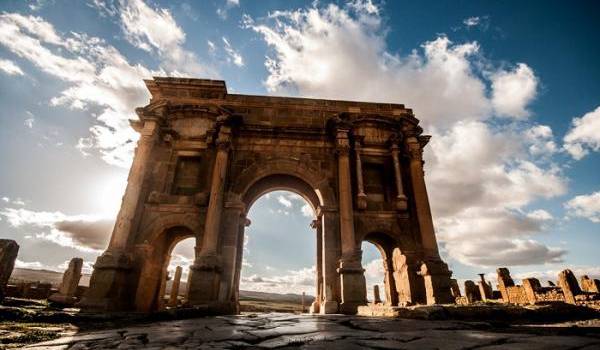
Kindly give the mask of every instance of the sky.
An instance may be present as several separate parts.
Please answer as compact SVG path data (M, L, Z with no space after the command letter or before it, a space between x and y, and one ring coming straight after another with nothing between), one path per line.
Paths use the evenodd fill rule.
M21 247L16 266L62 270L71 257L82 256L88 273L96 257L105 249L120 203L137 135L129 128L128 119L135 118L134 108L148 104L149 95L142 81L155 75L224 79L231 93L294 96L401 103L413 109L431 140L424 153L426 178L441 254L459 280L476 277L476 272L492 275L497 266L508 266L517 278L533 276L552 280L565 267L600 278L600 113L600 5L596 1L561 2L557 1L499 2L451 1L261 1L229 0L200 1L101 0L71 1L4 1L0 3L0 181L0 236L17 240ZM315 236L309 225L313 215L302 198L290 192L271 192L252 205L244 252L242 289L311 292L314 284ZM363 261L369 285L382 281L380 256L372 246L364 245ZM171 266L190 264L193 244L185 240L174 250Z

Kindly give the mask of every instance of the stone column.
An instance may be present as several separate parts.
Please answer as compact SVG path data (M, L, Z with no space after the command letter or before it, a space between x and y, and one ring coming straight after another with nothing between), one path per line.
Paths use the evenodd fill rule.
M528 303L532 305L536 304L537 300L537 296L536 293L541 287L541 285L538 279L534 278L526 278L522 280L522 283Z
M334 209L330 208L319 207L317 210L317 216L320 220L322 235L322 301L320 307L320 314L327 314L338 313L339 307L339 299L340 279L336 269L340 257L339 226L339 219L337 213Z
M468 280L464 282L465 291L465 295L468 303L470 304L481 300L481 296L479 288L478 288L472 280Z
M178 305L178 299L180 283L182 272L182 267L177 265L176 269L172 283L170 291L169 306L172 307L177 307Z
M200 254L192 266L190 267L191 271L190 285L188 289L188 302L192 305L199 305L217 301L220 282L219 279L222 268L221 260L218 254L218 250L221 216L223 209L223 195L226 176L231 138L231 128L225 125L221 125L216 143L217 149L211 181L209 202L206 214L204 232Z
M57 303L66 305L70 305L74 304L76 300L75 295L81 276L81 272L83 264L83 258L73 258L69 263L67 270L64 272L62 282L58 292L52 295L48 299L49 301Z
M310 305L310 313L315 314L320 312L320 306L322 299L323 274L322 267L323 244L322 229L322 224L319 217L311 222L311 226L316 232L316 247L317 251L316 258L316 291L315 298L314 302Z
M384 286L386 298L385 304L389 306L398 306L398 294L396 289L396 285L393 273L394 273L393 262L392 256L386 252L386 259L383 263L384 271Z
M439 253L433 225L432 218L424 177L422 154L422 147L416 137L407 137L406 142L410 156L410 170L414 199L421 237L421 243L422 243L426 258L431 258L439 260Z
M374 285L373 287L373 291L374 295L373 302L375 304L381 304L382 302L380 295L379 287L378 285Z
M357 186L358 193L357 194L357 207L364 210L367 206L367 197L364 191L363 178L362 170L361 153L361 146L362 138L357 138L354 143L355 147L355 154Z
M5 294L5 289L9 279L12 273L19 249L19 245L13 240L4 239L0 239L0 303L3 299Z
M338 271L340 275L342 303L340 305L340 310L342 313L355 314L359 305L366 305L366 283L364 275L364 270L361 265L362 252L357 247L355 238L354 229L351 180L349 155L350 145L348 137L349 129L343 129L341 128L337 130L336 139L336 145L338 156L338 175L339 195L340 223L342 254Z
M397 197L396 195L396 209L402 211L407 210L407 198L404 192L400 161L399 156L399 147L395 142L392 143L390 151L393 159L395 179Z
M129 173L127 186L122 201L121 207L118 215L115 224L108 249L112 251L120 251L126 248L132 228L136 212L139 204L142 200L141 195L144 180L152 151L155 143L158 138L158 131L159 127L157 121L153 120L146 120L140 132L140 136L131 168Z

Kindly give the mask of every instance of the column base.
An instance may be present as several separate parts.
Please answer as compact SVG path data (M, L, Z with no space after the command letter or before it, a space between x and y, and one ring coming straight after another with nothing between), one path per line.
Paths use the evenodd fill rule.
M406 196L397 196L396 199L396 209L399 211L405 211L408 209L407 198Z
M312 314L318 314L320 309L320 306L318 301L314 301L309 308L309 313Z
M127 254L119 252L111 252L107 251L97 259L94 265L94 270L90 280L90 287L81 300L76 306L80 307L83 312L108 312L129 311L134 309L134 299L135 293L130 292L136 289L133 280L130 276L132 269L131 257Z
M218 293L222 268L219 256L215 255L204 256L198 257L195 262L190 268L190 273L188 291L188 299L187 303L191 306L212 304L221 303L230 303L228 302L218 302Z
M356 314L359 305L366 305L368 304L366 296L366 281L364 275L364 270L361 265L360 260L360 254L352 257L340 260L340 267L336 271L340 274L341 292L341 297L340 312L347 314Z
M325 301L321 303L320 308L320 313L323 314L334 314L338 313L339 307L339 306L337 301Z

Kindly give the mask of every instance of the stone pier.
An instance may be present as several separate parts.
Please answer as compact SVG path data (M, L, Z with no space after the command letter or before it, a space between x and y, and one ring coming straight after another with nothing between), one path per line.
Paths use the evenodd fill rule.
M12 273L19 249L19 245L13 240L4 239L0 239L0 302L3 301L5 294L5 289L9 279Z
M62 282L60 287L58 293L52 294L48 299L49 301L60 304L69 305L73 305L77 301L75 295L82 275L83 259L81 258L73 258L69 263L67 270L64 272Z

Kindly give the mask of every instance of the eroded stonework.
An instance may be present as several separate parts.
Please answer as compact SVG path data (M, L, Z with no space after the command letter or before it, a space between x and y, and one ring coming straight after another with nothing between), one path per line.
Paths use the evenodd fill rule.
M135 310L146 312L161 308L170 253L176 242L189 237L196 238L196 257L188 278L187 305L208 307L218 313L237 313L244 230L249 223L245 216L254 201L269 191L284 189L299 193L317 213L313 225L317 242L316 262L317 272L316 300L310 310L322 313L355 313L358 306L367 304L364 271L361 265L361 243L366 240L376 245L382 253L385 271L385 299L392 305L444 303L453 300L450 290L451 272L439 256L424 179L422 152L428 141L411 110L399 104L372 103L228 94L224 81L172 78L156 78L145 82L152 96L149 106L136 109L140 121L132 121L132 126L140 135L126 190L108 249L96 261L89 289L80 305L87 311Z

